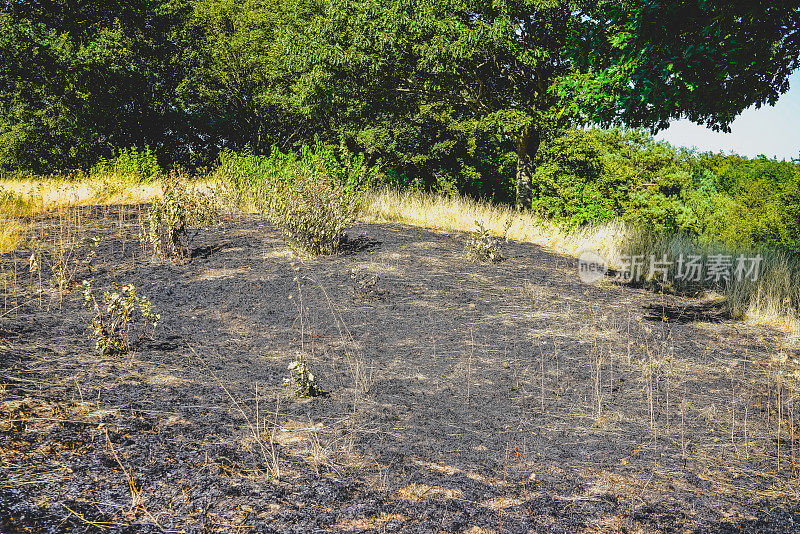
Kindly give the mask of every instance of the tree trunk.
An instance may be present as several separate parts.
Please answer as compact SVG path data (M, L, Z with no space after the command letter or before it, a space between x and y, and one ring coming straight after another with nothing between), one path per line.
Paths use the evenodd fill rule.
M534 169L533 159L539 147L541 141L539 132L535 129L531 128L526 128L517 140L517 174L516 172L517 183L516 208L520 211L525 211L531 209L532 201L532 177Z

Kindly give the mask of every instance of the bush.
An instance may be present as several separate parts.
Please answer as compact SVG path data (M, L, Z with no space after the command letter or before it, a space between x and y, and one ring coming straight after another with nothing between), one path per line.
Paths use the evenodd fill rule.
M131 347L139 344L149 329L152 336L160 316L154 312L148 299L136 295L135 287L131 284L123 286L122 291L105 292L99 304L95 298L92 286L92 279L83 281L83 288L84 304L94 309L95 314L92 318L90 328L96 343L96 348L99 353L110 355L127 353Z
M568 229L620 218L636 226L670 234L679 233L698 237L707 242L720 242L727 248L736 249L766 246L792 253L800 253L800 161L779 161L762 157L751 159L735 155L699 153L658 142L638 130L568 130L550 141L537 155L537 168L533 182L533 208Z
M498 263L504 259L501 253L502 243L506 240L506 236L512 222L510 218L505 227L505 231L503 237L498 237L491 234L485 227L483 223L477 220L475 222L477 230L469 236L466 246L467 256L474 261Z
M691 152L673 148L665 143L657 143L641 132L633 130L595 130L570 130L557 137L537 154L537 169L533 182L533 208L569 228L605 222L617 218L661 231L694 233L701 225L692 206L704 208L706 199L696 195L690 203L686 200L696 188L695 173L702 174L702 169L694 165Z
M275 147L269 156L226 152L222 154L215 175L222 182L230 197L237 205L266 213L272 223L283 229L293 248L301 252L316 255L335 252L345 236L345 232L355 221L360 211L365 185L374 182L378 167L366 168L363 158L342 150L338 158L334 147L317 142L313 147L304 146L298 155L281 152Z
M113 175L126 178L142 183L149 183L162 176L163 172L157 161L156 155L146 145L144 149L133 147L121 149L116 156L111 159L102 158L91 169L91 175Z
M163 183L163 197L154 203L148 213L148 228L141 227L141 239L152 247L154 252L168 258L183 259L189 255L190 239L187 227L218 222L220 215L214 197L190 187L187 177L179 171L172 171Z
M726 194L718 199L719 207L709 214L709 233L717 236L730 246L745 247L765 245L792 253L800 253L800 165L796 162L781 162L760 158L749 160L735 156L727 156L728 163L718 164L719 180L726 188Z
M301 397L314 397L319 396L321 392L316 384L314 375L310 370L305 357L302 353L298 351L293 362L289 364L288 369L290 373L290 377L284 379L284 383L288 385L292 385L296 396Z

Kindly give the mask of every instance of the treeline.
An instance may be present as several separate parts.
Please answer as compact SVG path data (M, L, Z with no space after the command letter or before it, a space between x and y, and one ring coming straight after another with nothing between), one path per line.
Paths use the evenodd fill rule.
M618 217L657 228L724 240L738 246L765 244L798 251L798 172L796 163L687 152L654 142L639 130L574 129L577 124L625 125L635 128L661 126L680 115L722 129L746 106L774 102L787 88L787 79L800 58L800 18L794 1L776 1L767 8L734 3L566 2L551 1L405 0L117 0L102 3L67 0L35 2L13 0L0 4L0 172L52 173L70 169L136 167L143 177L155 173L153 161L196 169L211 168L225 150L266 155L275 147L283 153L322 142L342 153L359 153L365 168L379 167L384 183L459 193L534 209L572 226ZM713 48L705 45L709 35L716 35Z
M533 208L571 228L620 218L637 225L668 233L680 233L710 241L719 241L734 250L765 245L791 252L800 252L800 162L769 159L763 156L751 159L742 156L698 152L655 141L648 134L633 130L573 129L559 136L538 154L537 170L534 176Z
M151 149L160 162L192 167L211 165L223 148L267 153L274 144L290 148L310 143L316 135L332 140L331 129L306 127L310 118L292 98L298 92L290 87L300 71L298 51L283 50L320 11L315 0L113 0L101 3L64 0L37 2L14 0L0 4L0 172L22 171L43 174L69 169L89 169L102 158L110 159L126 148Z

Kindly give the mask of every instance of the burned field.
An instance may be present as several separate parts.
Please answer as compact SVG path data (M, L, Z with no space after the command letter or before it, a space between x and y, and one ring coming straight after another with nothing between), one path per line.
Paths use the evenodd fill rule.
M800 466L800 436L795 431L798 357L777 332L731 321L714 305L614 284L582 285L573 260L525 243L505 243L502 263L474 263L464 257L465 236L393 224L362 224L351 230L347 246L336 256L300 260L287 249L281 234L260 217L240 216L196 233L187 262L173 263L143 251L138 239L140 206L76 208L36 222L31 228L30 247L0 258L0 525L2 532L787 532L800 530L797 471ZM98 354L89 327L94 312L86 307L80 284L89 278L98 292L132 284L160 316L155 331L125 354ZM286 380L299 352L312 373L320 395L299 398Z

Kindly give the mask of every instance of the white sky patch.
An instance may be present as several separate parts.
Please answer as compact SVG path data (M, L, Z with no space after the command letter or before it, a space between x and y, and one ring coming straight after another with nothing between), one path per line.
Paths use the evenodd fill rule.
M661 132L655 136L656 140L664 140L675 146L695 147L701 151L735 153L752 158L762 154L768 157L790 160L800 158L800 69L790 76L790 90L781 97L774 107L764 106L760 109L748 108L731 124L731 133L720 133L685 120L673 122L668 129Z

